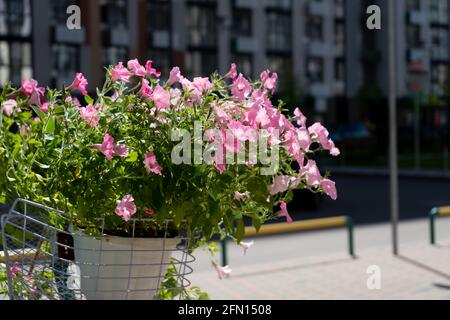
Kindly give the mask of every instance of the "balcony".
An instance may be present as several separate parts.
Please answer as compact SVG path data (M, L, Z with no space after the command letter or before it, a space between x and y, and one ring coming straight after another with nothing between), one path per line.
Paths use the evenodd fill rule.
M252 53L256 52L257 48L257 43L255 38L253 37L252 37L239 36L234 39L233 44L233 49L238 52L241 53Z
M413 10L415 11L411 11L407 12L406 19L408 24L421 25L426 23L426 20L427 18L424 13L425 12Z
M314 40L308 44L307 47L307 52L309 56L319 57L323 57L330 53L330 47L327 43L319 41L314 41Z
M330 7L327 1L311 1L306 4L306 11L309 15L326 16L330 15Z
M112 28L111 31L110 36L111 44L114 46L128 46L129 44L129 40L130 38L128 30L123 28Z
M170 47L170 35L168 31L166 30L158 30L152 32L152 45L154 48L158 48L165 49Z
M310 93L315 97L326 97L330 96L330 91L327 85L323 83L314 83L310 85Z
M235 8L242 9L254 9L256 6L258 0L235 0Z
M77 29L71 30L68 29L66 25L57 25L55 28L55 42L59 42L75 44L80 44L84 43L85 39L85 30L82 28L78 30Z

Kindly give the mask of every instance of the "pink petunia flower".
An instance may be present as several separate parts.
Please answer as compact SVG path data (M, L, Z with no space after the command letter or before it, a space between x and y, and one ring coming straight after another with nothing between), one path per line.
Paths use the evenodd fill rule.
M21 268L19 263L18 262L14 262L13 266L10 269L10 275L13 279L14 278L21 272Z
M215 268L218 274L219 279L224 279L225 277L229 277L232 271L232 270L228 265L223 267L216 265Z
M250 192L247 191L243 193L237 192L235 192L234 197L235 200L242 201L248 199L250 195Z
M80 107L79 110L80 115L88 124L88 125L92 127L96 127L99 123L99 115L98 111L94 106L90 105L86 106L88 107Z
M145 98L151 98L152 90L151 92L151 87L149 86L149 82L147 79L143 78L141 81L141 88L139 92L140 95Z
M145 67L146 71L146 75L149 77L153 75L154 76L157 78L159 78L161 74L160 72L159 72L154 68L152 66L153 61L152 60L148 60L146 63Z
M128 69L124 67L122 62L120 62L111 70L111 74L112 82L115 82L119 80L121 81L128 82L130 77L134 74L128 70Z
M38 87L38 83L35 79L25 80L27 79L23 80L22 81L22 86L20 90L25 93L26 96L31 97L31 96L35 91L38 96L43 96L45 93L45 89L42 87Z
M130 220L133 215L137 212L137 208L135 204L134 203L134 199L132 195L125 195L122 200L117 202L117 206L115 210L115 212L117 215L122 217L126 222Z
M296 120L298 125L305 128L307 119L300 110L301 109L297 108L294 111L294 116L296 116L292 119Z
M169 78L166 84L169 86L170 86L175 83L180 81L182 77L180 71L179 67L174 67L170 72Z
M72 83L68 88L68 90L74 91L76 90L80 90L80 91L83 95L87 95L88 93L86 89L86 87L88 84L88 82L82 73L76 73L76 75Z
M196 89L202 93L206 93L209 90L214 86L209 80L207 77L197 77L193 79L193 84Z
M313 140L321 144L322 146L325 150L329 150L331 155L334 156L338 156L340 153L339 149L335 147L335 146L334 142L330 139L329 138L329 134L328 130L319 123L316 123L311 126L307 129L310 133Z
M238 75L236 65L235 63L232 63L229 71L225 76L225 78L232 78L230 79L234 80L236 79Z
M266 70L261 73L260 77L264 88L273 94L275 90L276 84L277 79L278 81L278 77L277 73L274 73L270 74L270 70Z
M242 249L242 253L243 257L247 253L248 249L254 245L254 241L246 242L242 242L241 240L240 244L239 244Z
M156 157L156 156L153 152L149 152L145 154L145 157L143 162L149 174L152 173L163 176L162 175L162 168L158 163Z
M312 187L316 187L320 184L321 176L319 169L317 166L316 162L313 160L308 160L307 165L300 169L300 176L305 176L306 178L307 184Z
M121 144L115 144L115 142L113 138L108 134L106 134L103 139L103 140L102 144L94 144L93 147L95 148L105 155L106 158L111 161L115 156L123 157L127 157L129 154L129 150L125 145Z
M135 75L137 76L144 77L146 74L146 68L139 63L138 59L132 59L134 60L129 60L127 64L128 69Z
M167 110L170 106L170 101L171 97L169 92L165 90L159 85L157 85L154 90L152 94L151 98L154 102L157 108L161 110Z
M245 99L250 95L252 88L249 82L244 77L241 73L234 81L231 87L231 91L234 97L241 101Z
M289 214L287 210L287 205L285 201L282 201L280 207L282 209L278 212L277 216L280 217L285 217L287 221L288 224L290 224L294 221L293 220Z
M17 103L15 100L11 99L9 99L2 104L2 110L6 115L10 117L14 112L16 110L17 112L21 112L22 111L18 108Z
M321 187L322 185L323 190L331 199L336 200L337 200L337 192L335 182L331 180L327 179L323 179L321 182Z
M284 175L286 176L275 176L273 179L273 183L269 188L271 195L275 195L279 193L282 193L286 191L290 188L292 188L294 182L295 182L296 178L295 177Z

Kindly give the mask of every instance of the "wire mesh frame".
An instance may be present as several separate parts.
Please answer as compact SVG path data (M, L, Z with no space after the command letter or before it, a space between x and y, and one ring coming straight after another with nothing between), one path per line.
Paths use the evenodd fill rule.
M1 227L9 296L13 300L72 300L95 299L158 299L164 289L164 293L170 292L179 299L186 298L185 290L191 283L187 278L193 271L191 265L195 260L188 248L191 239L184 235L173 238L169 237L166 230L163 238L138 238L136 234L136 223L140 222L151 223L154 219L132 219L131 238L103 236L95 237L87 236L68 225L66 213L37 203L17 198L8 214L1 216ZM101 234L104 235L104 219L98 219L101 226ZM170 281L165 281L167 270L171 266ZM171 222L167 220L166 227Z

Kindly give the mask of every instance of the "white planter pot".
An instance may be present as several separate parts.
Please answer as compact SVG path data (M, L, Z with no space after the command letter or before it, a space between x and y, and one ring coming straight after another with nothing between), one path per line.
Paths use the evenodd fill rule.
M177 238L127 238L108 236L96 238L74 233L74 244L75 263L79 267L80 277L79 285L84 298L91 300L149 300L154 299L160 285L163 280L176 246L181 240Z

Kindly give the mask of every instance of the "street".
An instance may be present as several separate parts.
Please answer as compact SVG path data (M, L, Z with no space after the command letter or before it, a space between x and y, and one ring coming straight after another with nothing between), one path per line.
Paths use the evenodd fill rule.
M335 202L326 196L318 211L308 210L304 211L296 208L290 208L294 220L326 217L344 215L352 215L356 225L384 222L390 221L389 192L389 182L388 177L376 176L332 175L332 177L336 182L338 193L338 198ZM439 206L446 206L450 205L450 179L418 178L401 177L399 181L400 201L400 219L403 220L426 217L432 207Z

